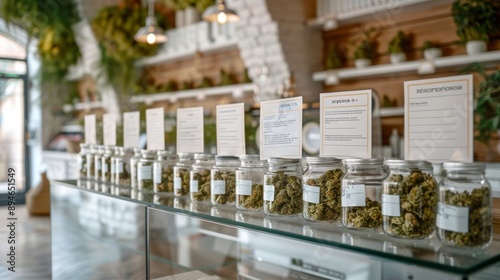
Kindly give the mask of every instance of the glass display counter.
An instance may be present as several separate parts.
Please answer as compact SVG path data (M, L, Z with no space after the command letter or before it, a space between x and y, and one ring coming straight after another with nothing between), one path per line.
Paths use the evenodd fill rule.
M263 213L238 210L234 207L214 206L204 203L194 203L185 197L162 196L142 192L121 186L104 185L90 181L63 181L51 183L52 223L52 265L61 267L71 257L72 265L63 268L53 279L69 279L62 276L72 275L71 279L89 279L82 271L92 271L95 280L115 276L131 279L155 279L173 275L191 276L196 280L202 275L210 275L214 279L435 279L500 279L500 242L495 240L486 250L462 251L446 249L435 237L425 240L403 240L386 236L381 233L349 230L340 226L308 222L301 218L266 217ZM67 248L67 242L74 242Z

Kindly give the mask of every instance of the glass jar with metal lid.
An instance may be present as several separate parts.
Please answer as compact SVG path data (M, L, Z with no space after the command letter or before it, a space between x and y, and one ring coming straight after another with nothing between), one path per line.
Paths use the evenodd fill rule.
M153 166L157 152L153 150L142 150L141 153L142 156L137 165L137 170L138 190L140 191L153 192L154 188L153 177Z
M133 151L133 155L130 159L130 171L131 187L134 188L138 188L138 179L137 174L138 168L138 164L142 156L141 155L141 149L137 148L134 148Z
M86 179L95 179L95 168L96 170L95 161L95 156L97 152L97 146L95 145L90 144L89 146L88 144L88 151L86 155L87 171Z
M174 196L185 196L189 194L190 182L190 174L191 167L193 163L193 154L189 153L179 153L178 155L179 159L173 169L174 175Z
M118 152L115 159L115 183L119 185L126 186L131 186L131 166L130 168L131 159L134 155L133 148L127 148L119 147Z
M437 183L433 177L433 167L431 163L426 161L408 161L396 159L386 159L385 164L389 169L389 176L383 181L382 204L383 229L386 234L391 236L405 238L426 238L431 237L435 230L438 190Z
M80 147L80 151L77 158L79 169L79 178L82 179L86 179L88 174L87 175L88 172L87 155L89 151L89 145L81 142Z
M307 169L303 176L303 215L306 220L318 222L335 222L340 223L341 219L341 181L345 170L340 159L328 157L306 157Z
M260 160L258 155L240 155L241 166L236 171L236 208L243 210L262 211L263 203L264 176L267 169L267 162L264 160Z
M209 154L195 154L194 156L195 162L192 167L190 171L190 197L192 201L199 202L210 202L210 192L211 172L211 168L214 164L214 156Z
M380 230L382 223L382 208L381 204L382 184L383 180L387 177L387 172L383 164L383 159L346 159L344 162L346 166L346 173L342 180L342 195L341 199L342 211L342 223L344 227L354 229L373 229Z
M113 155L114 155L114 151L115 147L111 146L105 146L105 150L103 155L101 158L101 181L105 183L111 183L111 172L112 168L111 164Z
M104 146L100 145L96 145L96 152L94 158L95 165L94 166L94 179L98 181L101 181L102 177L102 172L101 174L102 168L101 169L102 163L102 158L104 154Z
M177 155L171 153L167 151L157 151L157 158L154 163L153 168L153 172L154 176L153 180L154 186L154 192L158 194L166 194L173 195L174 188L173 187L173 167L175 166L177 159Z
M263 196L264 200L264 211L267 215L284 216L289 216L301 214L303 209L302 200L302 167L300 159L269 158L267 171L264 176L264 192Z
M448 246L470 248L484 248L488 246L492 239L492 205L491 186L484 176L485 170L485 165L476 163L446 162L442 165L446 173L439 186L438 208L437 215L437 230L438 236L442 243Z
M215 166L212 167L211 172L211 203L214 205L235 205L236 193L236 170L240 164L239 158L234 156L215 156Z

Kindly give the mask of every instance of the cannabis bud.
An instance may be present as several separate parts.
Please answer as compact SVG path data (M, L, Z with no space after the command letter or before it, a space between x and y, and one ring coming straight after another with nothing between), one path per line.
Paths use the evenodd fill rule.
M152 178L148 178L148 179L141 178L140 182L139 180L138 182L140 189L149 191L153 191L154 189L154 183ZM141 168L148 167L151 169L152 169L152 163L146 162L142 162L141 165L139 165ZM140 168L139 167L138 172L141 172Z
M102 173L105 182L110 182L111 180L111 157L103 157L103 167L105 166L107 167L102 169L103 175Z
M160 182L156 182L155 185L155 192L162 193L172 193L173 191L173 168L169 166L165 168L161 167L161 175Z
M399 196L400 206L400 216L394 216L384 215L384 230L390 235L403 237L418 238L426 237L432 234L435 228L436 218L437 194L437 184L431 175L418 170L413 170L406 177L400 174L392 175L384 182L384 194Z
M252 184L252 188L251 195L238 195L238 205L242 205L245 209L255 209L253 210L261 209L263 205L263 185L261 184Z
M236 190L235 171L216 171L213 176L212 181L224 181L225 185L225 194L212 194L212 203L216 205L224 205L228 203L234 203L236 195L235 194Z
M208 169L204 169L200 170L192 171L192 176L193 174L192 180L197 180L198 182L198 191L196 192L192 192L191 195L191 199L195 201L209 201L211 192L210 188L211 178L210 170Z
M377 228L382 224L382 220L381 203L377 201L372 201L369 197L365 197L365 206L363 207L355 206L357 207L344 207L344 224L348 227L361 229L366 228Z
M317 178L310 178L305 181L306 185L319 187L319 203L312 203L304 200L304 209L305 207L304 215L306 219L317 221L333 221L338 220L341 216L341 180L344 174L339 168L334 170L329 170Z
M303 208L302 203L302 185L301 178L292 175L288 175L281 171L280 171L273 175L267 176L266 185L274 185L274 201L264 201L264 209L265 213L269 214L288 215L292 215L301 213Z
M117 178L118 176L118 184L122 185L129 186L131 182L131 179L128 166L129 164L126 162L122 162L119 164L123 164L123 169L122 171L118 173Z
M176 176L176 177L180 177L181 181L181 187L174 190L175 194L175 195L180 196L188 195L189 194L190 186L190 179L189 168L183 167L174 167L174 172Z

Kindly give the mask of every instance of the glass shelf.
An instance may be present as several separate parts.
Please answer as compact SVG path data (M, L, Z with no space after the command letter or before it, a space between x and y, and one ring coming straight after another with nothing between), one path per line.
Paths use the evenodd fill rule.
M120 186L114 186L91 181L69 180L56 183L65 186L80 189L137 203L154 209L176 214L181 214L224 225L251 230L261 233L267 233L286 238L309 242L322 246L326 245L331 247L390 261L415 265L448 273L464 275L471 275L500 262L500 242L495 240L485 250L462 250L447 248L440 243L436 236L425 240L406 240L389 237L379 232L374 232L347 230L340 225L315 223L306 221L300 217L288 218L282 218L270 217L260 212L241 211L233 207L212 206L208 204L191 202L189 198L166 196L159 196L152 193L143 193L131 188Z

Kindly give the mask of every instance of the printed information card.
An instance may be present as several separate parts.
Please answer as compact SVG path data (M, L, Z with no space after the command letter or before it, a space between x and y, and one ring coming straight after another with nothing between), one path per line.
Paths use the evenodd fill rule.
M324 93L320 95L320 135L321 139L320 152L320 157L326 157L349 158L355 157L362 158L371 158L372 154L372 90L359 90L355 91L328 93Z
M146 109L146 125L147 147L148 150L165 150L165 143L164 136L165 138L164 119L164 108L156 108L152 109Z
M123 114L123 142L125 148L136 148L139 146L140 128L140 116L139 112L127 112Z
M84 119L85 133L85 143L88 144L97 144L96 139L96 116L94 115L86 115Z
M239 104L219 105L217 106L216 119L217 122L216 127L217 151L217 155L235 155L237 156L246 154L245 147L245 130L244 107L244 103L237 103Z
M187 108L177 109L177 133L176 137L177 149L177 153L204 153L204 130L203 111L203 107L193 107L191 108Z
M116 146L116 116L113 114L104 114L103 117L103 133L104 145L109 146Z
M271 157L292 158L302 158L302 96L292 98L266 101L262 101L260 110L261 114L260 119L260 159L265 160Z
M405 160L427 160L433 162L454 161L473 162L473 75L463 75L444 78L410 81L404 83L405 91Z

